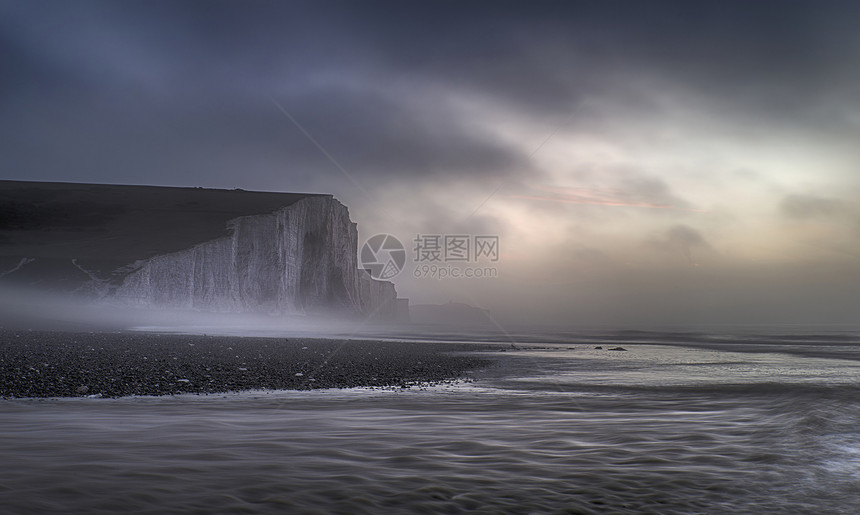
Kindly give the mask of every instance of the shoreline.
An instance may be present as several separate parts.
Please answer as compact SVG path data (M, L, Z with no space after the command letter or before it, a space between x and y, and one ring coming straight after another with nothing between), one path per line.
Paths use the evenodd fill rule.
M459 380L466 373L489 365L491 360L472 353L497 351L496 345L437 342L398 342L358 339L245 337L121 332L74 332L19 330L0 330L0 398L32 398L158 396L182 394L212 394L253 390L307 390L361 387L407 388L411 386L440 384Z

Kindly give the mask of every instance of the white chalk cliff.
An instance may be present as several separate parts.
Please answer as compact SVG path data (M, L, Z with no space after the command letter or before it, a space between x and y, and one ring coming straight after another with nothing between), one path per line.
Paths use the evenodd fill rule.
M68 292L113 303L148 307L204 311L282 314L328 313L386 318L396 316L398 304L393 283L373 280L357 263L357 230L346 207L330 195L168 187L0 181L0 287L33 289L51 292Z
M319 195L306 197L271 213L236 217L227 223L227 235L180 250L137 261L121 283L108 296L126 303L149 307L166 307L215 312L253 312L273 314L315 313L320 312L351 313L384 318L395 316L397 294L392 282L373 280L366 271L357 269L357 230L345 206L330 196Z

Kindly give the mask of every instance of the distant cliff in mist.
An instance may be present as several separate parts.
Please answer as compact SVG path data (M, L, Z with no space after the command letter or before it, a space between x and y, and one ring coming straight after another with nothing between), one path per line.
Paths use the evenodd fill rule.
M495 324L489 310L471 306L463 303L451 302L445 304L417 304L409 307L410 321L419 324L428 324L467 327L494 327Z
M330 195L252 192L231 190L0 181L0 283L52 291L74 291L87 296L133 306L182 309L215 312L248 312L274 314L326 313L363 315L378 318L394 318L398 306L393 283L375 280L357 266L357 228L349 217L348 209Z

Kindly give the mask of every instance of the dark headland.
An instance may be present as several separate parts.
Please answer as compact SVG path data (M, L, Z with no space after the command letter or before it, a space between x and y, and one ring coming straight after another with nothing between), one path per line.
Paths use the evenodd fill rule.
M15 295L17 291L70 295L77 299L145 309L164 309L208 313L250 313L270 315L320 315L379 320L405 320L407 299L398 299L394 283L375 279L357 262L358 230L346 206L329 194L257 192L192 188L0 181L0 286Z
M0 180L0 266L12 266L17 255L58 260L76 259L82 263L95 265L110 260L118 266L157 255L178 251L226 235L228 221L237 217L268 213L308 198L332 196L317 194L261 192L199 188L10 181Z
M489 361L467 351L494 351L493 346L450 343L427 343L287 338L240 337L138 333L90 333L0 330L0 397L48 397L158 395L189 393L205 394L256 389L282 389L301 390L358 387L405 387L451 381L461 377L468 371L486 365Z

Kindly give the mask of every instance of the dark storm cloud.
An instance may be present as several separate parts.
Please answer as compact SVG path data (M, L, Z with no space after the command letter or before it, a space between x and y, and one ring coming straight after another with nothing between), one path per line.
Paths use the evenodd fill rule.
M130 99L86 94L68 103L54 98L7 108L7 122L0 130L7 148L3 154L12 173L59 173L69 177L95 177L103 181L120 171L130 177L144 177L164 183L179 172L198 180L234 174L238 170L268 180L280 173L290 175L308 173L343 181L341 174L279 109L270 98L186 96L181 99L142 98ZM374 177L450 177L465 173L477 176L510 172L513 167L526 168L523 157L465 128L459 120L448 113L427 111L371 91L332 90L321 88L299 94L285 95L276 100L340 163L368 187L374 186Z
M0 176L5 179L61 180L334 192L350 207L362 231L391 230L408 242L414 233L477 232L502 235L502 251L512 253L510 268L543 274L558 290L535 288L533 283L489 283L501 289L491 298L512 314L555 313L567 323L573 305L594 314L632 298L618 313L631 316L663 304L661 294L685 308L694 293L726 297L723 315L742 304L747 317L790 296L764 287L755 302L739 303L756 273L718 230L704 234L694 227L715 227L694 201L729 206L738 218L761 207L780 210L786 235L797 227L820 253L833 220L846 227L857 220L854 206L797 194L771 204L761 193L766 183L799 189L804 154L856 140L860 90L858 2L736 1L333 2L317 1L0 1ZM724 259L741 278L736 291L718 276L701 288L681 282L698 274L677 274L667 263L696 265L702 270ZM694 184L696 196L680 187L723 168L754 168L765 160L761 181L739 176ZM554 237L567 223L571 239L548 250L515 247L519 232ZM353 184L274 104L279 102L371 195L352 194ZM780 232L739 235L739 241L758 239L783 260ZM644 291L615 274L629 265L658 287ZM842 184L824 165L806 183ZM533 160L539 142L573 112L574 116ZM802 265L771 283L787 285L810 270ZM569 287L579 277L601 278L591 290ZM531 194L533 198L510 210L503 199ZM570 168L594 168L590 176L578 176ZM810 297L809 307L833 306ZM850 243L833 249L857 254ZM827 223L794 224L805 217ZM721 309L701 309L719 318ZM662 228L648 240L650 228Z
M643 101L651 89L670 84L696 93L707 103L737 105L738 111L765 114L776 125L787 118L829 117L857 91L854 59L859 47L852 22L858 6L846 3L765 2L761 3L599 2L407 2L0 2L0 127L4 174L18 178L35 177L140 182L154 175L161 182L194 184L235 172L237 163L245 163L244 180L258 187L282 169L329 173L332 167L274 107L271 98L281 102L343 165L368 182L373 175L404 178L504 175L529 169L528 158L476 131L459 111L432 92L447 91L476 95L548 120L572 111L587 96L608 96L618 103Z
M367 51L351 41L350 31L335 29L337 17L321 12L295 13L294 7L257 4L255 9L237 9L235 4L215 4L209 7L159 4L47 4L41 9L6 3L2 35L9 43L3 64L2 126L6 173L22 178L41 174L55 179L102 180L120 176L161 182L179 179L189 183L232 174L244 162L245 182L255 176L269 182L276 169L291 174L300 169L332 174L334 181L344 179L275 104L276 100L351 173L372 186L372 175L412 177L500 174L528 168L524 158L464 126L462 117L415 89L408 96L389 86L397 79L356 55ZM351 68L362 65L360 73Z
M527 109L549 113L571 108L585 96L615 94L639 100L639 79L649 79L657 88L669 83L694 91L719 104L733 104L777 117L810 115L826 97L852 98L844 89L845 81L856 84L858 78L851 69L860 46L853 21L860 12L860 6L846 2L822 3L789 2L506 2L476 3L374 4L378 9L356 8L356 17L368 30L367 37L381 66L493 95Z

